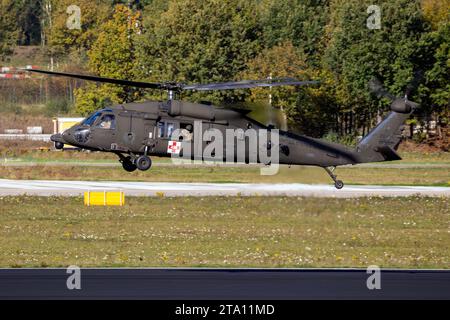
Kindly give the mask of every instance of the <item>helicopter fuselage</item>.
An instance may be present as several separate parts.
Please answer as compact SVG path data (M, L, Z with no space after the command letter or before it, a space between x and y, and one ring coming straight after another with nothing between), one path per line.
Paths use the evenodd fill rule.
M218 108L208 105L177 101L160 102L156 101L120 105L97 111L82 122L60 134L51 136L57 147L67 144L84 149L117 153L123 160L128 154L132 161L141 155L164 157L180 157L208 161L218 161L218 154L225 161L268 164L259 155L262 150L267 154L271 154L271 150L276 150L278 164L297 165L309 165L327 167L359 163L358 154L355 150L336 144L267 127L249 117L243 111ZM218 148L223 148L221 154L218 149L206 154L203 152L216 138L209 138L211 131L223 136L222 143ZM189 141L192 145L189 155L183 154L182 145L186 146ZM239 150L239 139L246 148ZM230 136L230 132L235 134L231 140L225 138ZM230 158L230 150L234 154ZM274 140L274 134L279 136ZM249 132L257 133L252 136ZM277 145L272 144L276 140Z

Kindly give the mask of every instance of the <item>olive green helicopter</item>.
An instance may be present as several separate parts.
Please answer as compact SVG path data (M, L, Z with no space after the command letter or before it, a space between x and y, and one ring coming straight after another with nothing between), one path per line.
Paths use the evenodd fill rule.
M420 106L404 97L395 97L386 92L379 83L373 82L371 88L382 96L391 100L391 111L385 119L360 140L355 148L282 130L277 130L278 137L275 142L272 137L273 126L267 126L251 118L246 110L224 108L202 103L193 103L176 99L183 91L203 91L245 89L260 87L299 86L317 85L318 81L301 81L289 78L204 84L162 83L153 83L114 79L87 75L56 72L35 69L27 71L42 74L67 77L90 81L147 89L164 90L168 92L167 100L115 105L95 112L80 123L61 133L50 136L56 148L61 150L66 144L83 149L113 153L117 155L124 169L130 173L136 170L147 171L152 167L151 156L166 157L183 154L183 145L192 144L192 149L206 149L211 142L206 139L195 140L195 136L204 136L211 130L221 131L225 137L227 129L265 131L271 134L265 143L257 143L257 151L276 152L278 164L315 166L324 168L334 182L337 189L343 188L344 184L334 173L334 169L339 166L375 162L402 160L396 150L402 138L401 133L406 120ZM243 152L234 144L225 143L219 153L225 162L231 160L224 157L232 151L231 162L272 164L259 156L254 157L248 150L256 143L246 137L237 135L233 138L242 140L246 147ZM201 153L193 153L188 156L193 160L217 161L216 150L211 158Z

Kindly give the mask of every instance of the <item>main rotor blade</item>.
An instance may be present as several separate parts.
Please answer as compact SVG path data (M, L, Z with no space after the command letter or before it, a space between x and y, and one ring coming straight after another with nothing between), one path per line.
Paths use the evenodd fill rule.
M68 73L56 72L34 69L22 69L26 71L44 74L56 76L60 76L90 81L120 85L140 88L159 89L168 90L175 89L170 85L159 83L152 83L132 81L115 79L93 76L85 75Z
M188 90L204 91L219 90L246 89L260 87L296 86L314 85L320 83L317 81L299 81L296 79L287 78L267 80L248 80L236 82L228 82L205 84L195 84L189 85L173 83L153 83L123 80L101 77L87 75L57 72L34 69L22 69L26 71L38 73L56 76L60 76L96 82L105 83L141 88L179 91Z
M181 86L182 91L183 90L210 91L215 90L222 90L243 89L247 89L261 87L267 87L290 86L301 86L314 85L319 83L319 81L299 81L295 79L276 79L274 80L261 80L232 82L215 83L207 84L201 84L185 85Z

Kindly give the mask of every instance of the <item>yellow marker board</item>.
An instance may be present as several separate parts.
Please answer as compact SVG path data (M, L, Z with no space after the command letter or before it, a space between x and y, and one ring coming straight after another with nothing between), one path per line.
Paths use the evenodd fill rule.
M55 134L60 133L60 134L67 130L75 125L79 124L79 123L85 119L82 118L54 118L53 121L54 126L53 133ZM67 144L66 144L65 148L76 148Z
M87 206L121 206L125 205L125 196L123 192L108 192L85 192L84 197L84 204Z
M78 121L67 121L65 122L61 122L59 125L59 133L61 133L70 128L78 124L80 122Z

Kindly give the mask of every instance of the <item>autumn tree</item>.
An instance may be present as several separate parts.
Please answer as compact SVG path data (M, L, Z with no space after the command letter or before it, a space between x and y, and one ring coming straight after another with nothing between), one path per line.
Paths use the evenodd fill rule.
M263 50L260 54L247 63L247 69L240 76L245 79L265 79L294 78L306 78L306 66L305 59L298 54L291 42L285 42L271 48ZM282 111L286 120L292 120L292 116L295 110L298 93L298 89L293 87L277 87L272 89L262 88L256 88L251 90L251 95L249 98L253 101L263 101L267 102L270 93L270 108L276 108Z
M45 20L44 31L46 35L46 43L50 55L56 58L61 58L65 57L71 53L73 58L78 58L82 63L87 51L92 47L97 37L100 25L106 21L110 17L111 9L106 0L44 0L45 9L43 11L44 15L49 15ZM75 19L76 20L79 12L80 24L78 29Z
M433 25L433 29L437 30L442 25L449 24L450 14L450 1L446 0L422 0L421 3L422 10L425 17Z
M116 5L113 17L102 25L97 39L88 53L89 59L89 69L92 73L103 77L132 80L138 78L140 73L137 60L135 56L134 43L133 37L140 32L140 14L135 12L123 5ZM95 84L89 83L86 87L78 89L75 94L76 98L76 111L82 114L86 114L103 107L110 103L119 103L130 102L139 99L142 95L141 91L134 88L126 88L108 84L98 86Z
M156 1L152 0L109 0L110 4L114 6L118 4L122 4L127 6L130 8L138 10L142 10L145 6L151 5Z

